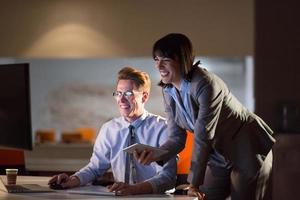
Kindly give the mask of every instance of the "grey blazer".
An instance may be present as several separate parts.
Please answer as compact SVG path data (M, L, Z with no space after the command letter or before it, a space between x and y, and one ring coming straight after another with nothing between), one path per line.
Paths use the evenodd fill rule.
M194 141L191 165L188 181L195 186L200 186L203 182L206 168L210 154L214 149L231 162L233 166L246 176L251 177L255 176L260 168L265 157L271 149L275 141L272 135L272 131L264 121L256 115L247 110L231 93L226 85L220 78L200 67L195 67L191 75L188 101L188 105L192 108L191 113L194 125L194 130L190 130L194 135ZM169 153L160 158L165 161L181 151L185 147L187 125L183 115L176 104L172 97L163 90L165 109L168 121L169 140L160 148L169 150Z

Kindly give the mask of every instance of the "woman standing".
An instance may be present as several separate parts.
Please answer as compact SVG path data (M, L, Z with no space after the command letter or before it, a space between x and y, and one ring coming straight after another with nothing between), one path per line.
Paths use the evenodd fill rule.
M160 148L168 150L168 153L158 159L154 159L151 152L144 152L140 155L134 154L140 163L147 165L154 161L160 161L165 162L184 148L186 137L186 129L194 133L194 141L192 158L188 181L190 185L188 194L192 196L201 195L208 199L225 199L230 195L232 200L260 199L264 197L272 166L272 147L275 141L272 135L272 131L264 121L256 115L248 110L236 99L222 80L217 76L200 67L200 61L194 64L194 54L191 42L184 34L173 33L165 36L155 43L152 51L156 69L160 72L161 80L159 84L162 88L166 113L168 118L169 140Z

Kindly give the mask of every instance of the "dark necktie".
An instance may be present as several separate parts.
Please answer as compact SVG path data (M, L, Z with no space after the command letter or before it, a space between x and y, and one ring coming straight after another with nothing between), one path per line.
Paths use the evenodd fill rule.
M132 154L126 154L126 160L125 177L125 183L127 183L131 184L136 183L136 171L135 167L134 158ZM128 147L129 146L133 144L136 143L135 136L134 126L131 125L127 128L129 128Z

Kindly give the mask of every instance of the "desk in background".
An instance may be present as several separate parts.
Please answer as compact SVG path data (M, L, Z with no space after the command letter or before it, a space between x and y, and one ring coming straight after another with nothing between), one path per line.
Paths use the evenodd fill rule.
M162 195L139 195L120 197L121 196L115 197L102 196L92 195L85 195L69 194L61 192L53 193L32 193L14 194L10 194L0 191L0 199L3 200L47 200L51 199L62 200L68 199L85 200L113 199L122 200L126 199L143 200L151 200L155 199L160 200L191 200L195 199L194 197L190 197L183 195L184 196ZM25 176L24 176L18 176L17 183L20 184L30 183L33 184L37 184L41 185L46 186L48 181L50 177ZM4 176L0 176L5 183L6 181L6 177Z
M25 167L28 174L33 175L43 175L50 176L59 172L74 172L80 169L90 162L89 161L92 154L93 149L93 145L88 143L68 144L53 143L55 144L48 143L50 144L39 144L35 146L32 151L25 151Z

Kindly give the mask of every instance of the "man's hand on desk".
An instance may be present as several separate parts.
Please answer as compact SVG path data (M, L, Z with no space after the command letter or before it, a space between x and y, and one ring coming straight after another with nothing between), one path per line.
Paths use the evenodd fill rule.
M130 195L134 194L135 191L134 186L123 182L116 182L112 185L108 186L107 187L110 193L111 192L115 192L117 196L118 195Z
M188 196L193 196L197 197L198 200L205 200L205 194L198 189L198 187L193 187L195 186L190 185L187 193Z
M153 193L153 190L151 184L146 181L146 182L139 183L135 184L129 184L122 182L115 182L114 184L107 187L110 192L115 192L117 196L118 195L123 196L128 195L145 194L149 194Z
M54 183L61 185L63 189L76 187L80 185L80 179L79 181L78 177L74 176L68 176L67 174L63 173L61 174L59 174L54 176L49 180L48 185L50 185Z

